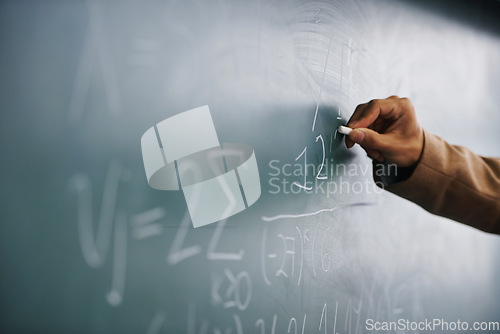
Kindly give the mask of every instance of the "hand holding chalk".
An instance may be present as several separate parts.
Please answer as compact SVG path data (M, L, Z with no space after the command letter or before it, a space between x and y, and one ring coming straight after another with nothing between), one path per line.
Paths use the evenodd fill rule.
M340 133L345 135L349 135L353 129L345 126L340 125L337 130Z
M338 132L346 134L346 145L349 149L356 143L363 147L367 153L372 159L380 161L388 160L389 162L394 163L400 167L406 167L415 165L420 158L423 147L424 136L423 131L418 122L414 108L410 100L405 98L400 98L396 96L392 96L388 98L380 100L372 100L367 103L358 105L350 119L346 127L342 126L338 128Z

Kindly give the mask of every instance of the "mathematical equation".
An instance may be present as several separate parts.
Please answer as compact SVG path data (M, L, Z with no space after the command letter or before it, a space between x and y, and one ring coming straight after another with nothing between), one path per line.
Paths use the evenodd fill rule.
M339 272L345 255L338 251L335 224L318 222L313 224L301 222L276 231L274 227L262 220L260 241L252 249L238 248L224 251L226 219L218 222L207 240L207 244L194 243L189 234L197 232L191 227L189 214L186 210L170 245L165 246L165 264L173 270L181 263L197 260L225 263L224 269L211 269L210 291L206 291L211 303L211 307L231 314L233 324L222 327L205 316L196 314L196 304L186 300L189 305L185 324L189 333L243 333L250 328L260 333L277 333L278 328L287 327L287 333L306 333L306 328L317 327L320 332L347 333L357 333L360 328L362 307L366 305L363 316L370 316L374 318L390 318L402 313L397 294L405 290L404 285L399 289L388 289L384 291L397 291L395 295L376 296L376 279L371 283L363 284L361 295L343 302L336 300L325 302L321 314L306 312L299 316L285 318L277 313L270 317L257 318L249 323L247 312L254 299L254 287L266 286L271 295L274 288L286 285L301 287L305 280L329 280ZM117 205L120 185L130 181L130 171L119 162L114 160L109 163L102 191L100 212L94 212L92 205L94 193L90 177L84 174L76 174L69 180L77 200L77 222L82 255L88 266L95 269L101 268L113 249L112 267L110 289L103 294L109 306L118 307L126 300L125 291L129 239L141 243L169 231L165 225L168 221L168 210L162 207L156 207L126 216L125 210ZM160 333L163 328L167 328L170 321L167 314L160 310L153 317L147 328L147 333ZM260 262L260 271L251 271L232 268L235 263L241 263L246 261L252 263L256 261ZM415 308L420 304L415 296ZM99 217L96 225L92 217ZM340 321L339 312L343 315ZM369 285L371 290L365 291Z

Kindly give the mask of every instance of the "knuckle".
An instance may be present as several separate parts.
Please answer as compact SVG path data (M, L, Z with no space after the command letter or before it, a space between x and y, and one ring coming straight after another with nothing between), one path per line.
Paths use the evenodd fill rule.
M373 106L377 104L379 100L377 99L373 99L369 101L368 104L368 105L372 107Z
M406 106L412 105L412 103L410 99L406 97L403 97L399 99L400 103L404 105L408 105Z
M400 98L400 100L399 100L402 107L408 110L413 111L414 109L414 107L410 99L406 97L402 97L404 98Z

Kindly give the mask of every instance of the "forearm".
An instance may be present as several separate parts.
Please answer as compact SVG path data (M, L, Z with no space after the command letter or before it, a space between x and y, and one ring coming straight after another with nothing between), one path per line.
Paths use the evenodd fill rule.
M425 131L425 142L421 158L410 177L404 181L386 185L385 189L417 204L431 213L452 219L491 233L500 234L500 159L486 158L476 155L468 149L463 147L450 145L440 138ZM377 166L374 166L374 177L376 181L381 181L376 172Z

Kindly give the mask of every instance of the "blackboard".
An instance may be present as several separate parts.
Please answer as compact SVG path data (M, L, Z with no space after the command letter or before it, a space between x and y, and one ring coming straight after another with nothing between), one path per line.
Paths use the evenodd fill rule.
M334 129L348 119L357 104L395 94L411 97L423 127L453 143L468 146L480 154L500 157L499 111L500 45L496 1L234 1L86 1L4 1L0 4L1 216L0 329L10 333L368 333L367 321L430 320L480 322L499 321L500 239L446 219L434 217L415 205L374 187L370 161L359 147L348 151ZM148 129L170 117L207 105L220 143L241 143L253 149L260 182L260 197L241 212L195 229L182 190L155 190L147 184L140 139ZM196 132L185 139L196 142Z

